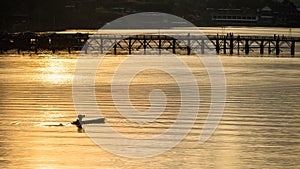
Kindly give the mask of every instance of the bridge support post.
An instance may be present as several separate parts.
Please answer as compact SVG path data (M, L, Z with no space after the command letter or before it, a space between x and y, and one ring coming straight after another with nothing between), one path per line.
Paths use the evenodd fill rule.
M191 49L190 44L191 46L190 39L190 33L188 33L187 38L187 55L190 55L191 53Z
M249 40L247 38L245 41L245 54L248 55L249 53Z
M159 49L159 55L161 55L162 45L162 41L160 36L158 36L159 40L158 51Z
M130 56L132 53L132 47L131 38L129 36L129 41L128 48L129 52L128 50Z
M114 55L117 55L117 45L115 43L113 49L114 47Z
M224 42L223 47L223 54L226 54L226 47L227 49L226 44L227 43L226 40L227 37L224 36L224 40L223 44Z
M234 34L230 34L230 55L233 55L233 51L234 45L233 40L234 42L233 35Z
M101 35L100 36L100 53L103 54L103 39Z
M37 44L34 48L35 54L38 54L38 49Z
M114 50L114 55L117 55L117 44L116 35L114 35L114 40L115 38L114 43L114 48L113 46Z
M268 49L268 53L270 56L271 52L271 41L269 39L269 43L267 44L269 44Z
M176 39L174 39L173 38L172 49L173 54L176 54Z
M261 40L260 49L260 54L263 55L264 53L264 40Z
M220 48L219 39L219 35L217 33L216 44L216 53L219 54L220 52Z
M205 52L205 43L204 45L205 42L203 38L201 41L201 54L204 54Z
M278 56L280 53L280 45L279 41L280 43L279 39L279 35L276 40L276 48L275 46L276 50L276 55Z
M240 35L238 35L237 41L238 49L237 50L239 56L240 54Z
M87 52L88 47L84 46L84 53L87 54L88 54L88 50Z
M294 57L295 53L295 42L296 41L292 40L291 45L291 56Z
M147 45L146 36L144 34L143 39L143 43L144 51L144 55L146 55L146 51Z

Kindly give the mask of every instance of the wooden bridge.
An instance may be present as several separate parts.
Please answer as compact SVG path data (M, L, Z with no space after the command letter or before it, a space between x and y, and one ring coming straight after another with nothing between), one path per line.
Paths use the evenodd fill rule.
M263 55L266 54L274 54L278 56L282 54L293 56L295 55L296 42L300 42L300 37L288 37L275 35L273 36L241 36L232 34L222 35L210 35L206 36L202 35L183 34L170 36L170 35L147 34L143 35L134 35L130 36L126 35L96 34L97 35L76 33L72 34L60 34L56 33L50 34L37 34L28 32L28 33L0 35L0 50L1 54L11 51L16 51L20 53L23 51L32 51L36 53L47 50L51 51L54 53L59 50L66 50L70 53L73 51L81 51L97 53L124 54L131 54L137 52L141 54L149 54L153 53L160 54L165 51L175 54L191 55L196 53L201 54L213 53L220 54L238 55L243 54L248 55L252 53Z

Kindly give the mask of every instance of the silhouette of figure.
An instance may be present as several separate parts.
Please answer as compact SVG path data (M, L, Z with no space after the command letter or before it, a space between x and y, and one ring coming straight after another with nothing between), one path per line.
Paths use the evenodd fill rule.
M82 129L82 120L84 116L85 118L85 115L78 115L78 116L77 120L72 122L71 124L75 125L80 129Z

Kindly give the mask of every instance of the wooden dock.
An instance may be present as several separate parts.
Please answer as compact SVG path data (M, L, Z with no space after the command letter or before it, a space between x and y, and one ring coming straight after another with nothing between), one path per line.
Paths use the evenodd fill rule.
M107 34L97 35L77 33L69 34L54 33L50 34L38 34L30 32L25 33L15 34L2 34L0 38L0 50L1 54L11 51L16 51L20 54L22 52L28 51L36 53L47 50L54 52L62 50L65 50L69 52L82 50L88 52L116 54L131 54L134 52L139 52L143 54L148 54L155 51L160 55L164 50L174 54L185 54L183 55L215 53L220 54L238 55L243 54L248 55L252 53L262 55L275 55L279 56L281 54L289 55L293 57L295 54L296 43L300 41L300 37L288 37L275 35L273 36L241 36L232 34L222 35L207 35L209 36L187 34L183 35L176 35L172 36L168 35L159 35L155 34L137 35L130 36L124 35L115 35Z

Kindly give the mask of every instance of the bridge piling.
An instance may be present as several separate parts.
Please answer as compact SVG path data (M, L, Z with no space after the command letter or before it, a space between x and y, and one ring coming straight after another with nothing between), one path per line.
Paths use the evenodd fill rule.
M116 35L114 35L114 46L113 44L114 51L114 55L117 55L117 42Z
M234 34L230 34L230 55L233 55L233 51L234 45L233 40L234 42L233 35Z
M263 55L264 55L264 40L261 40L260 47L260 54Z
M292 40L291 45L291 56L294 57L295 53L295 42L296 41Z
M240 55L240 35L238 35L237 40L237 46L238 44L237 51L238 55Z
M159 49L159 55L161 55L162 45L162 41L160 37L161 36L158 36L159 40L158 51Z
M227 44L226 45L227 41L226 43L226 37L224 35L223 44L224 42L223 47L223 54L227 55L226 54Z
M172 46L172 53L175 54L176 54L176 39L173 39Z
M132 53L132 41L131 43L132 39L129 37L128 50L129 55L133 54Z
M143 45L144 51L144 55L146 55L147 43L146 39L146 35L144 35L143 38Z
M219 36L217 33L216 40L216 53L219 54L220 54L220 45L219 40Z
M245 54L248 55L249 53L249 40L247 38L245 41Z
M270 56L271 52L271 41L269 39L268 44L268 53Z
M190 55L191 53L191 48L190 45L191 47L190 37L190 33L188 33L187 38L187 55Z
M205 43L203 38L201 41L201 54L204 54L205 52Z
M279 35L276 40L276 47L275 48L277 57L280 53L280 46L279 41L280 43L279 39Z
M103 39L101 35L100 36L100 53L103 54Z

